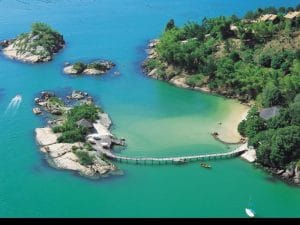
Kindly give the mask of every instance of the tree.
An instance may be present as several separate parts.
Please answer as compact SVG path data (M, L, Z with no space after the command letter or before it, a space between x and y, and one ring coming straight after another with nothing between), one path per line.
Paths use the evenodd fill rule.
M242 120L239 124L238 127L238 131L242 136L246 136L246 130L247 124L246 120Z
M272 59L270 55L268 54L261 54L259 58L259 63L261 66L268 67L268 68L271 67L271 63Z
M300 126L290 126L282 128L276 129L271 129L260 133L254 138L258 144L257 151L257 161L265 165L277 168L283 168L293 160L299 159L300 155L300 135L299 137L300 130Z
M252 138L260 132L266 129L266 124L264 120L259 116L259 113L256 107L253 107L249 112L247 116L246 121L242 121L242 123L239 127L239 132L240 130L241 134L245 135L250 138Z
M171 29L175 28L175 23L174 19L170 19L165 28L165 31L171 30Z
M239 54L235 51L234 51L229 54L229 58L233 60L233 62L236 62L240 60L241 59Z
M73 66L73 70L74 69L78 72L76 73L81 73L86 69L86 65L84 63L80 62L76 62Z
M261 103L263 107L268 107L276 105L279 105L282 101L282 95L279 88L276 86L275 86L273 82L269 82L264 89L261 95Z
M300 126L300 94L298 94L295 98L293 103L291 104L289 108L290 110L291 119L291 123L294 125L296 125Z

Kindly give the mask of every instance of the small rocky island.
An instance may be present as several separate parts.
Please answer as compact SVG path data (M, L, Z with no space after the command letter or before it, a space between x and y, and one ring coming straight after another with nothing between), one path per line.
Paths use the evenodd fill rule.
M23 62L32 63L47 62L52 60L55 53L64 47L65 43L63 36L46 24L42 23L34 23L31 27L31 31L27 33L20 34L17 38L0 42L0 46L2 47L2 51L4 55L12 59L18 60Z
M47 162L56 168L75 171L79 172L79 174L90 178L100 178L104 176L115 175L119 175L121 171L103 156L103 151L111 151L114 145L125 146L125 140L115 138L109 130L112 123L108 115L102 111L102 109L94 104L93 99L88 93L79 91L72 91L72 93L63 99L58 97L53 92L41 92L40 96L34 99L36 106L32 111L38 115L44 114L47 119L47 126L42 128L36 128L35 130L37 143L40 145L40 150L46 154Z
M65 74L76 75L99 75L107 73L108 71L112 69L115 65L113 62L109 61L102 60L98 60L90 63L77 62L73 64L69 65L67 64L64 68L64 70L63 70Z

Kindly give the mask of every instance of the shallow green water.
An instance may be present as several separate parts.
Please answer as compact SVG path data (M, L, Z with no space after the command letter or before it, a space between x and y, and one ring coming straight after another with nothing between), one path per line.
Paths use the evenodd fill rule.
M51 90L65 92L72 89L80 89L90 93L111 117L114 123L113 133L120 137L125 137L128 147L121 154L133 156L168 156L227 151L227 147L217 142L209 135L212 125L224 118L237 103L229 100L192 91L180 89L164 83L146 78L140 70L140 64L145 56L144 50L148 40L159 35L167 20L172 17L181 24L188 20L199 20L206 16L229 15L233 13L241 15L249 9L271 5L295 5L297 1L236 1L223 2L218 0L188 1L139 1L135 0L115 1L23 1L23 2L3 0L0 4L0 39L13 37L19 33L28 30L29 25L35 21L45 21L63 33L67 43L66 49L55 57L54 61L47 64L31 65L14 62L0 56L0 151L1 155L0 172L0 217L245 217L244 209L251 195L258 217L299 217L300 189L286 185L239 159L212 161L213 170L205 170L196 163L179 166L166 165L162 166L150 166L117 164L124 172L123 176L93 181L78 176L71 172L59 171L49 167L40 153L34 139L34 128L44 125L42 120L32 114L33 99L41 90ZM89 60L96 58L112 59L117 65L116 70L121 71L121 76L114 76L113 72L104 77L96 78L70 78L61 73L63 62L80 59ZM5 112L10 100L18 94L22 94L23 100L18 109Z

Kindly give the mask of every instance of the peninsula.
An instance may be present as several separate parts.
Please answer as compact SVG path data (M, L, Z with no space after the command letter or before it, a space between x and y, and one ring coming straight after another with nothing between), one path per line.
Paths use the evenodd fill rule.
M236 16L211 18L204 18L201 23L190 22L181 27L177 27L173 18L168 22L161 37L150 42L148 52L148 58L142 66L149 77L169 82L180 87L193 89L209 93L214 93L239 100L252 107L247 116L243 116L243 120L238 126L238 130L250 147L254 148L257 159L257 163L273 173L290 182L300 184L300 64L300 7L279 8L269 7L248 12L242 19ZM218 133L214 132L213 136L218 137Z
M1 42L2 50L3 54L9 58L29 63L35 63L51 61L53 58L54 54L64 47L65 43L63 36L46 24L42 23L34 23L31 27L31 31L27 33L20 34L17 38L9 40L5 40Z
M56 168L76 171L80 174L92 178L98 178L114 174L121 174L118 168L105 158L101 153L104 149L111 152L114 145L125 145L124 139L118 139L114 137L109 130L112 123L108 115L102 111L102 109L94 104L93 99L88 93L74 90L71 94L63 99L58 97L53 92L41 92L41 95L35 99L36 107L32 110L36 115L45 114L48 121L46 127L35 129L37 143L40 145L40 150L45 153L48 162Z

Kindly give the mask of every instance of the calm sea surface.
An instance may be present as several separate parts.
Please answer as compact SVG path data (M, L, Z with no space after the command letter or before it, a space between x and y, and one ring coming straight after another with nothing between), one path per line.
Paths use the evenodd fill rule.
M212 161L213 170L205 170L196 163L179 166L166 165L162 166L150 166L117 164L124 171L124 175L95 181L83 178L71 172L56 170L48 166L34 139L34 128L43 126L43 120L32 113L33 99L41 90L50 90L65 93L73 89L80 89L90 93L111 117L114 123L113 133L120 137L126 137L128 147L120 154L131 156L169 156L228 151L227 147L215 141L209 134L213 125L227 116L237 103L233 101L192 91L180 89L159 81L149 79L143 75L140 66L146 55L145 50L148 41L159 36L168 20L173 17L177 24L181 25L188 21L200 21L205 17L236 14L240 16L249 10L272 5L277 6L294 6L300 1L292 0L254 0L248 1L192 0L38 0L0 0L0 40L14 37L19 33L28 31L32 22L41 21L47 23L62 33L67 43L66 48L55 57L54 61L45 64L31 65L15 62L0 56L0 217L246 217L244 210L251 195L258 217L300 217L300 189L283 183L238 158L220 161ZM78 60L90 60L99 58L113 60L117 65L116 69L109 74L102 77L71 78L61 73L63 63ZM8 105L17 94L23 95L20 105L7 110ZM113 76L114 71L120 71L121 76Z

